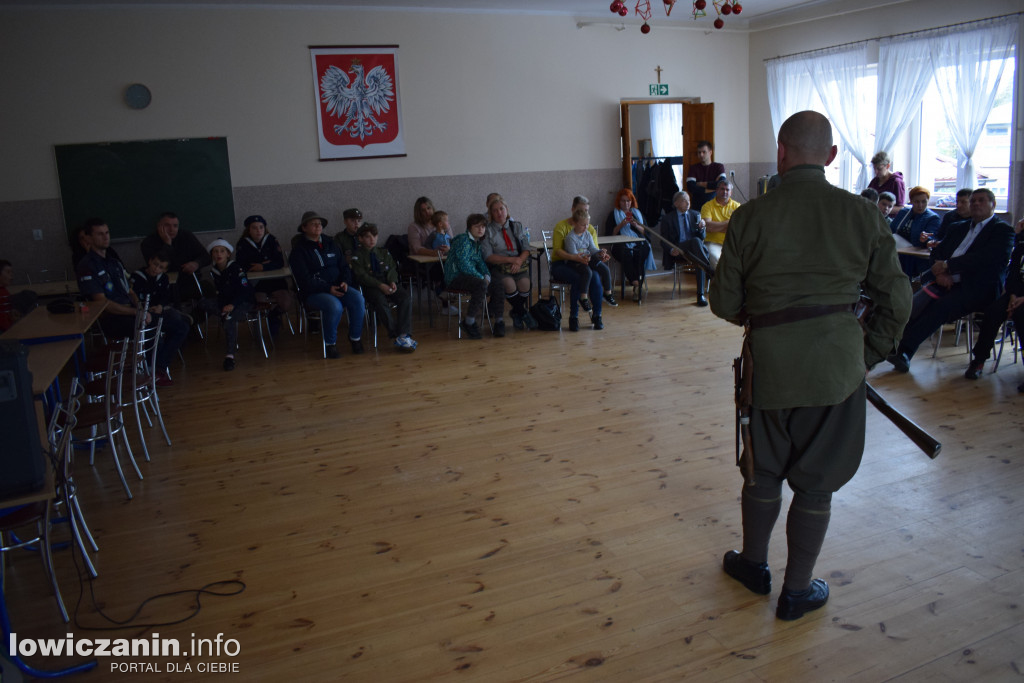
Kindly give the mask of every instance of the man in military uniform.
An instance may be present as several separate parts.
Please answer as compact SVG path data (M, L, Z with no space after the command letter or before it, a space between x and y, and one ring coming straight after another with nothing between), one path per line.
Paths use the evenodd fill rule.
M823 168L836 157L829 120L816 112L804 111L791 116L779 130L778 168L782 181L779 187L734 211L709 296L712 311L722 319L747 324L753 364L753 388L750 415L752 458L741 496L743 552L729 551L722 562L725 572L755 593L770 594L772 583L767 561L769 536L780 512L782 482L787 481L795 493L787 518L788 556L784 583L775 615L789 621L826 604L829 585L811 575L829 524L831 495L852 478L860 465L865 431L865 372L894 350L910 311L911 289L899 266L892 232L872 204L827 183ZM863 330L851 310L862 290L874 301L874 310Z

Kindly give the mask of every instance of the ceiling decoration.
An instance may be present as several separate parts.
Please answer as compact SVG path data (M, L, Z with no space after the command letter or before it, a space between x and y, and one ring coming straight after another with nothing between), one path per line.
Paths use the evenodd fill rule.
M743 11L743 7L739 0L712 0L711 4L714 8L717 16L712 25L717 29L722 29L725 24L723 16L738 15ZM651 30L649 22L652 16L651 0L637 0L634 9L635 15L645 20L640 29L643 34L648 34ZM707 16L708 0L692 0L692 14L694 21ZM623 0L613 0L609 8L612 13L626 18L631 10ZM670 16L673 8L678 0L662 0L666 16Z

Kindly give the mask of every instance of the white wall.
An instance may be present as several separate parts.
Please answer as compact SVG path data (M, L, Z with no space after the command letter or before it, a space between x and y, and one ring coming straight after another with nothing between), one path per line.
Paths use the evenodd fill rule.
M0 202L58 197L51 145L63 143L227 135L234 186L273 185L362 179L608 168L618 165L618 99L645 96L659 63L673 95L697 96L716 103L716 129L731 131L720 143L718 158L742 160L746 153L746 38L743 34L657 29L645 37L636 29L619 32L607 27L576 28L572 17L307 9L118 7L99 9L0 9L0 89L7 104L0 109L0 128L5 134ZM400 88L408 156L404 158L334 162L317 161L313 88L308 45L400 44ZM154 103L144 111L129 110L120 99L124 87L135 81L150 86ZM717 70L731 73L730 79L695 77L694 65L713 51Z

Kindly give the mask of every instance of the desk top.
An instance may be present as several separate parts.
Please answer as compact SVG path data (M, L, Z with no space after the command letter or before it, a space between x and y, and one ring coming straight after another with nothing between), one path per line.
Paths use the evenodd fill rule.
M284 268L266 271L250 271L246 273L247 279L251 281L257 281L265 279L270 279L290 277L292 276L292 272L289 266L282 267Z
M81 337L99 317L107 305L106 301L101 302L89 301L88 310L83 312L79 307L74 313L60 314L52 314L43 306L36 308L1 335L0 339L32 340L37 339Z
M431 256L416 254L407 256L413 262L420 264L436 263L440 261L437 255L431 255Z
M56 296L62 296L77 297L79 293L77 280L69 280L67 281L59 281L38 283L10 286L8 289L12 294L27 290L35 292L39 297Z
M30 346L27 359L28 368L32 376L32 393L37 396L43 394L53 382L82 343L81 337L50 342Z
M643 240L645 238L623 235L598 235L598 246L601 247L612 244L619 244ZM544 242L540 240L531 240L529 243L530 247L537 250L542 250L544 247ZM551 248L552 244L549 240L546 245Z
M931 258L930 257L931 250L926 247L902 246L897 248L897 254L913 256L925 259Z

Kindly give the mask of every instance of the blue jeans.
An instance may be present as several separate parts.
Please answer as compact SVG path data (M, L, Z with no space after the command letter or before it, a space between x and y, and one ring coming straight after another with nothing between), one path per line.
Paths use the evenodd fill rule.
M569 263L559 259L551 264L550 269L551 276L557 279L570 284L570 317L578 317L579 300L584 290L587 291L593 307L593 313L596 317L601 315L603 290L601 278L587 266L579 263Z
M343 311L347 311L349 318L349 338L354 341L360 339L365 315L365 304L362 294L353 287L349 287L344 295L339 298L328 292L315 293L307 297L305 304L322 312L322 333L326 344L332 345L337 343L337 331Z

